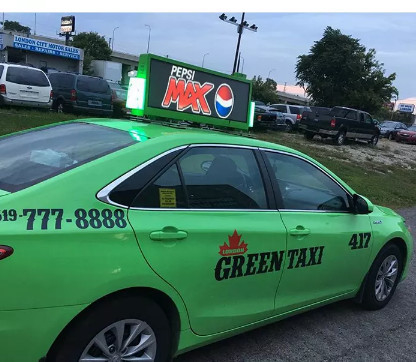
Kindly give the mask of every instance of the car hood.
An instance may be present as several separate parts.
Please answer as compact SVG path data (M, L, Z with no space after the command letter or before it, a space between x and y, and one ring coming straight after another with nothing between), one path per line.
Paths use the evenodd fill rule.
M407 134L412 135L416 134L416 131L404 130L399 131L398 133L402 134L406 133Z

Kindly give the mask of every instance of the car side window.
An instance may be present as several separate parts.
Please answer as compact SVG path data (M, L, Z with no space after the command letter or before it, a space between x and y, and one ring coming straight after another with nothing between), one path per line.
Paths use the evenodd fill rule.
M357 120L357 112L352 110L348 110L346 114L345 113L345 117L346 119Z
M277 105L273 105L273 109L274 108L283 113L286 113L286 108L285 106Z
M193 147L185 155L180 158L179 163L182 173L189 201L189 208L216 209L266 209L268 206L262 178L256 159L252 150L248 149L231 148L223 147Z
M368 124L372 124L373 122L373 121L370 115L368 114L364 114L364 122Z
M350 210L349 202L347 194L341 187L322 171L307 161L294 156L273 152L266 152L266 156L272 170L272 176L273 180L277 185L281 195L282 203L281 209L300 210L314 210L338 212L346 212Z
M143 190L136 198L132 206L134 207L151 208L186 208L187 204L182 183L180 179L177 163L174 163L160 176Z
M111 201L120 205L126 206L139 207L140 206L140 199L135 199L137 195L141 192L148 183L157 176L159 172L171 162L182 150L174 150L161 157L158 158L146 166L135 172L115 187L108 196ZM158 199L154 200L154 204L158 205Z

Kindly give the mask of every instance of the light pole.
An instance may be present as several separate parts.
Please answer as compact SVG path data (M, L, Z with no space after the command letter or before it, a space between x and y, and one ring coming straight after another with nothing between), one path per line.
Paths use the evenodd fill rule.
M391 120L393 120L394 109L396 105L396 102L398 98L398 95L394 95L392 98L394 99L394 104L392 108L391 116Z
M209 53L205 53L203 56L202 65L202 69L204 66L204 62L206 54L207 55L209 55Z
M238 40L237 45L234 62L233 69L233 73L237 72L236 71L237 63L239 52L241 37L243 30L244 29L252 31L257 32L258 27L254 24L253 25L249 27L249 25L246 20L245 22L244 20L245 14L243 11L241 20L239 24L237 24L237 19L233 16L231 19L227 20L227 16L224 13L218 17L222 20L226 22L237 26L238 27L237 31L239 35L238 36Z
M244 65L245 60L243 56L241 56L241 52L240 51L239 58L242 59L242 66L241 73L243 73ZM240 61L239 62L240 64Z
M271 78L270 77L271 72L275 71L277 69L271 69L268 74L268 76L266 80Z
M149 25L145 24L145 27L148 27L149 31L148 36L147 53L149 53L150 40L151 28Z
M112 51L114 47L114 38L115 40L114 35L115 30L119 28L120 27L115 27L113 30L112 45L112 49L111 47Z

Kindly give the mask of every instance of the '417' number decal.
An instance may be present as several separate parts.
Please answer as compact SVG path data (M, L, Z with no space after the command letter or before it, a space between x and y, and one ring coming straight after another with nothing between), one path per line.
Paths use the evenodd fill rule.
M348 245L352 247L351 248L352 250L357 249L368 248L369 242L371 238L371 233L361 233L357 234L353 234L350 240Z

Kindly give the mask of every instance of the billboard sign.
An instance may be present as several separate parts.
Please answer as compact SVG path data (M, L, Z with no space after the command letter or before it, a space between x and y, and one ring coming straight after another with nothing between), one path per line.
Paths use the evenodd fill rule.
M75 16L64 16L66 17L61 17L61 23L60 32L63 33L70 33L75 31Z
M52 43L41 40L14 35L13 47L46 54L79 60L81 56L81 49L61 44Z
M408 113L413 113L415 105L413 104L399 104L398 106L398 110L399 112Z
M138 69L136 78L131 78L128 98L127 107L132 107L132 114L143 116L156 116L243 129L248 129L251 115L251 81L239 78L150 54L145 54L140 56ZM145 80L138 83L137 78Z

